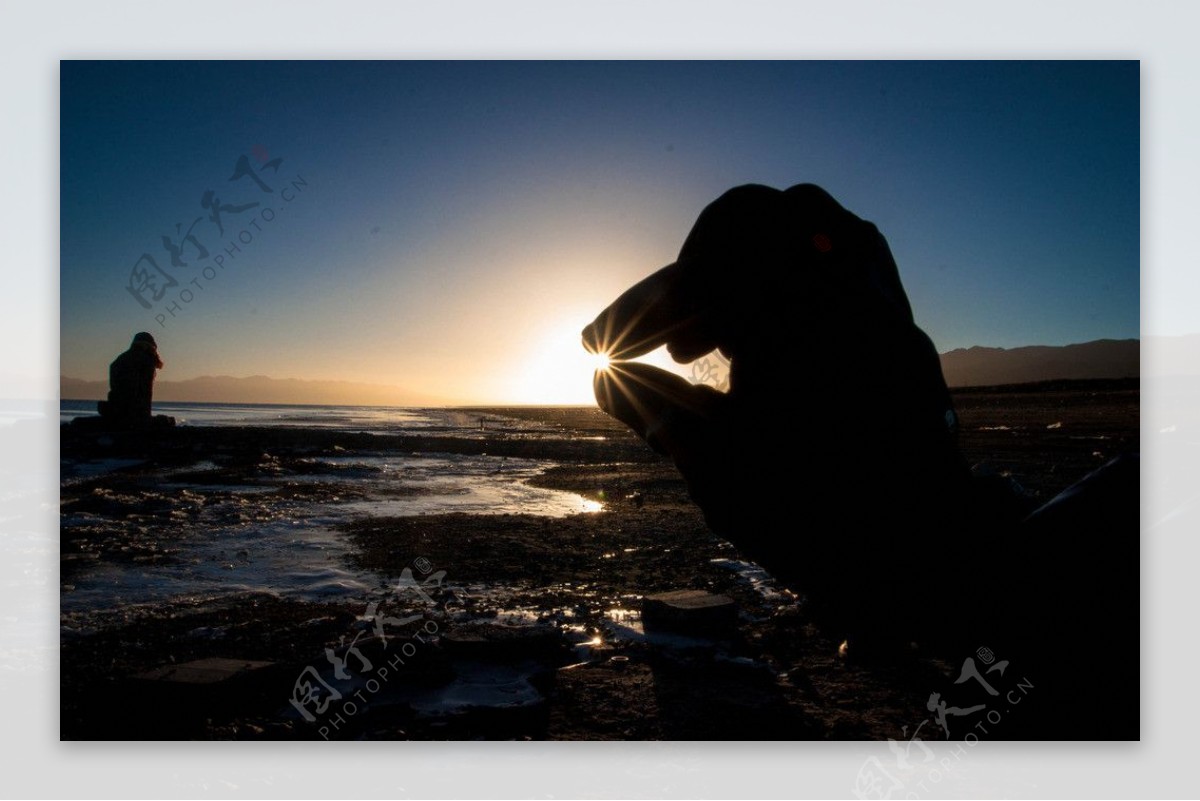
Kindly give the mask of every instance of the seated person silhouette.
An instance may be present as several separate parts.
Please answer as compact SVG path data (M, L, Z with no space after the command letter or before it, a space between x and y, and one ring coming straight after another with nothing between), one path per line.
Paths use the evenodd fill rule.
M122 353L110 364L109 373L110 390L107 401L98 402L98 412L109 422L125 425L149 424L152 419L152 393L156 370L163 368L154 338L148 332L141 332L135 335L129 349Z
M1136 458L1120 460L1031 516L974 479L957 445L958 421L933 343L917 325L887 242L874 225L851 214L820 187L803 183L783 191L755 184L732 188L702 211L675 261L624 292L582 332L585 348L609 356L611 365L595 375L596 402L677 465L710 528L805 597L811 615L829 637L850 639L850 653L873 659L906 659L912 644L957 661L987 646L1044 687L1043 715L1025 715L1050 729L1010 727L1002 736L1137 738L1138 482ZM632 359L663 345L682 364L719 349L730 361L729 391L724 393Z

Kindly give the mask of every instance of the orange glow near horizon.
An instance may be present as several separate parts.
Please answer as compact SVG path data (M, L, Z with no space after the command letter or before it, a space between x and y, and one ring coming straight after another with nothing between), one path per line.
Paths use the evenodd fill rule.
M568 319L556 323L535 337L526 354L520 360L520 367L508 378L505 394L513 402L527 404L583 404L594 403L592 382L595 371L608 368L607 356L589 353L581 346L579 333L589 320Z
M609 367L611 362L606 354L589 353L581 343L581 330L592 320L585 316L564 318L550 327L540 329L525 352L517 357L518 367L506 376L500 395L508 402L523 404L594 404L595 400L592 386L594 374ZM660 349L639 360L654 364L682 375L687 375L687 368L674 363L664 349Z

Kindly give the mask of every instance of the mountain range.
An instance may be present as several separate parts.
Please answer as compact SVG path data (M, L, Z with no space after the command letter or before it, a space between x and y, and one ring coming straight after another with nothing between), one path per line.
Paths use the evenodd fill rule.
M448 399L389 385L322 380L282 379L257 375L248 377L204 376L180 381L156 380L154 384L154 400L159 401L282 404L321 404L377 406L437 406L450 404ZM90 381L60 376L61 399L92 400L107 397L108 381Z
M953 350L940 355L946 382L952 387L1002 385L1066 379L1130 378L1140 376L1140 341L1135 339L1119 340L1106 339L1064 346L1035 346L1012 348L975 347ZM248 377L204 376L181 381L159 380L155 382L154 397L159 401L423 406L447 405L452 400L390 385L321 380L283 379L257 375ZM62 376L60 381L61 399L92 400L107 397L107 381L91 381Z
M1136 339L1115 340L1103 339L1080 344L1061 346L1031 346L1008 349L985 347L958 349L941 354L941 364L947 384L952 387L1005 385L1068 379L1108 379L1140 377L1140 341Z

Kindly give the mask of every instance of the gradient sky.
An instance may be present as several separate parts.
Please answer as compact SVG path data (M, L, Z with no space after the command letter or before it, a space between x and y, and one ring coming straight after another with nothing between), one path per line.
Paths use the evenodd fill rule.
M673 259L700 209L728 188L743 183L817 183L887 235L918 320L941 351L976 345L1011 347L1139 336L1139 64L1131 62L62 62L61 97L61 372L97 380L137 330L153 332L167 365L162 381L221 374L326 379L399 385L457 402L586 402L591 399L589 362L579 345L579 330L628 285ZM144 252L180 282L147 311L126 290L131 270ZM211 253L207 262L185 247L185 267L173 267L161 239L199 218L192 232ZM200 204L207 189L229 206L260 202L253 210L223 213L224 237ZM229 181L242 155L274 192L265 193L248 177ZM210 280L202 269L234 242L241 247ZM258 216L264 207L277 211L270 223Z

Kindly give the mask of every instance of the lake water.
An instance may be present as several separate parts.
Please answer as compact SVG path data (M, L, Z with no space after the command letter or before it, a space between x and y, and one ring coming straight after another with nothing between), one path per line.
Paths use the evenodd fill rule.
M598 512L602 506L577 494L529 486L527 482L554 462L473 454L356 452L283 459L264 452L259 463L233 471L204 457L186 466L156 466L133 459L62 460L60 476L64 499L60 520L65 539L86 539L78 567L64 581L61 599L65 629L87 630L114 614L124 619L160 604L202 600L254 590L307 599L360 598L383 581L380 576L350 568L345 559L350 549L341 528L348 522L366 516L412 516L450 512L477 514L519 513L552 516ZM155 403L155 413L175 416L179 424L199 427L290 426L392 434L415 433L444 436L478 436L480 414L469 410L366 407ZM536 423L492 416L484 421L488 430L519 436L552 435L556 429ZM61 420L94 413L94 402L62 401ZM125 551L113 553L113 542Z
M414 409L410 408L320 405L252 404L156 402L152 405L154 413L174 417L178 425L215 426L294 426L376 433L451 433L478 430L480 414L461 409ZM66 423L79 416L96 416L96 401L62 400L60 404L60 421ZM521 424L537 428L538 423Z

